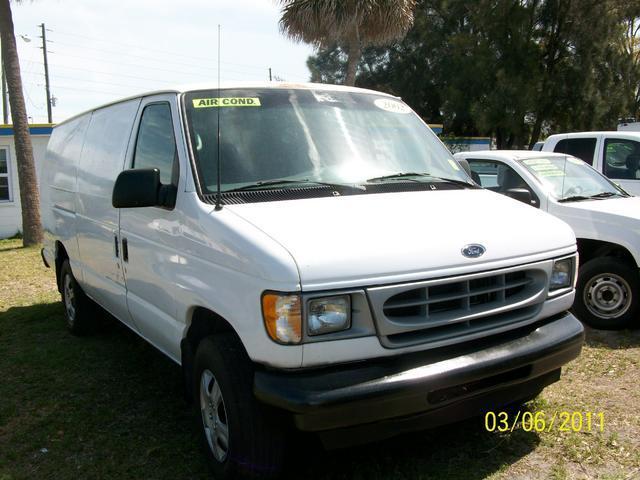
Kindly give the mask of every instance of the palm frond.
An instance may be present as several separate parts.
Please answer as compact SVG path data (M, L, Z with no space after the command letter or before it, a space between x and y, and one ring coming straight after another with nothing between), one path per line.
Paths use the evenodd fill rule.
M280 28L283 33L296 41L301 41L319 46L325 46L337 42L345 42L357 37L362 45L384 44L404 36L413 23L413 10L417 0L279 0L282 10Z

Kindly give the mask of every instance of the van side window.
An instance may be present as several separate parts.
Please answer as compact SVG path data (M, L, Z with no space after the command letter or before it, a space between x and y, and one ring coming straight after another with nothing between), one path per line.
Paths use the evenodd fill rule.
M137 137L133 164L133 168L159 168L161 183L167 185L172 184L177 186L178 172L177 152L170 107L168 103L159 103L146 106L142 114Z
M472 173L472 178L484 188L498 193L507 194L510 189L518 188L522 188L529 191L533 200L532 205L538 207L540 203L539 199L535 193L521 176L510 166L500 161L468 158L468 162Z
M604 150L604 173L607 177L615 179L635 179L640 178L640 142L624 139L606 139Z
M470 167L472 179L481 186L490 190L497 191L499 186L498 183L498 163L487 160L475 159L467 159Z
M594 154L596 145L596 138L574 138L570 139L564 139L559 141L554 148L554 152L565 153L579 158L589 165L593 165Z

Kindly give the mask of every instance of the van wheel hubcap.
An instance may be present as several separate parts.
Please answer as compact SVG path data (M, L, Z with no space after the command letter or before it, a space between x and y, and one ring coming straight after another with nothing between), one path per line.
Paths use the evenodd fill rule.
M627 281L623 278L615 274L610 273L606 273L595 276L586 283L583 295L585 304L590 312L595 316L606 319L611 319L619 317L625 314L630 308L632 301L632 291Z
M64 298L64 302L67 315L67 320L69 324L73 324L75 320L76 312L76 306L74 289L73 289L71 276L67 274L64 278L63 286Z
M206 369L201 373L200 390L200 403L203 427L208 444L214 456L219 462L223 462L227 457L229 446L229 434L227 417L224 402L219 384L210 370Z

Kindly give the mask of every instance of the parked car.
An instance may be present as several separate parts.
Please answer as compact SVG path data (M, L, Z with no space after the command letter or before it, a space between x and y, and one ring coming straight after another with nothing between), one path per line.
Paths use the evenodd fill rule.
M41 181L46 241L42 259L55 270L70 331L81 334L91 327L97 303L182 367L187 389L195 401L202 442L216 478L276 473L286 455L286 427L317 433L332 448L450 422L533 397L560 376L561 366L580 354L583 327L568 310L575 299L576 237L569 226L552 216L488 192L475 185L425 123L400 99L369 90L325 85L262 83L153 92L100 107L58 124L49 142L46 176Z
M637 233L640 226L640 198L630 195L584 162L572 156L552 153L524 151L485 151L456 154L457 161L467 162L471 173L479 184L488 189L515 198L554 215L566 222L574 229L577 238L580 265L574 309L579 319L596 328L613 329L637 326L640 300L640 239Z
M640 196L640 132L626 131L609 132L584 132L552 135L545 140L542 151L564 153L578 157L621 186L627 191Z
M532 151L538 151L542 150L544 143L543 141L539 141L535 143L531 148Z
M617 129L619 131L631 131L640 132L640 122L636 122L634 118L629 118L619 122Z

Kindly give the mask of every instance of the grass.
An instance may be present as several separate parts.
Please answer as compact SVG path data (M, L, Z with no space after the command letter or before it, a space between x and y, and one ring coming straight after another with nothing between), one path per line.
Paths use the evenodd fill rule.
M199 447L190 409L182 398L180 369L150 346L117 323L108 323L95 335L77 339L66 332L53 272L42 265L38 249L22 249L19 240L0 241L0 480L36 479L115 478L192 479L210 478ZM322 479L545 479L640 479L640 334L636 332L589 332L582 356L566 367L561 381L546 389L541 396L527 406L528 410L605 412L605 432L526 432L518 427L511 433L486 433L483 419L474 419L430 431L400 437L371 445L326 453L308 441L308 453L295 460L295 478Z

